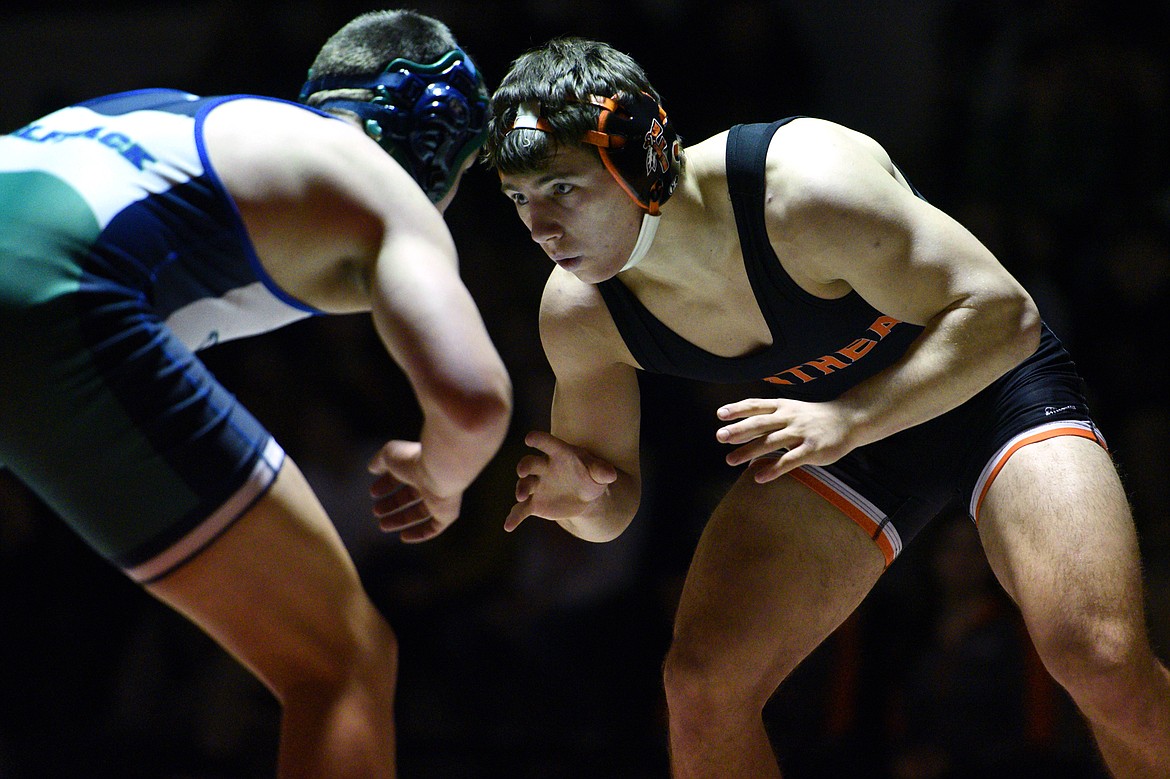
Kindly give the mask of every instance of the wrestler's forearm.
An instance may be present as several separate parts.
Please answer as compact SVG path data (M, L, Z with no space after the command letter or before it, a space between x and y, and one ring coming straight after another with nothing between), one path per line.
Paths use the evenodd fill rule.
M868 444L936 417L962 404L1033 353L1039 344L1040 318L1032 301L1024 296L979 301L977 305L960 303L947 309L932 320L899 361L844 393L834 401L854 420L855 446Z

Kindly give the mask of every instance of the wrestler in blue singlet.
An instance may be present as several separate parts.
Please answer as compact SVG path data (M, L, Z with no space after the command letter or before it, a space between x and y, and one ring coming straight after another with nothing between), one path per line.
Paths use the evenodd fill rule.
M202 140L203 120L219 104L245 96L204 98L174 90L150 89L108 96L65 108L0 139L0 419L0 461L33 489L100 553L141 582L157 579L193 555L240 516L265 491L282 464L283 452L261 425L210 374L192 352L214 343L270 330L316 312L278 289L260 265L233 203L211 167Z

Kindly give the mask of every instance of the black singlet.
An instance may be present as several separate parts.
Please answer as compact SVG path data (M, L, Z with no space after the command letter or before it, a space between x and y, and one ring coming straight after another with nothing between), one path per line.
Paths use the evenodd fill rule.
M714 355L683 339L650 313L616 276L597 285L627 346L643 370L710 382L739 382L763 379L774 385L774 395L810 401L829 400L896 361L923 328L898 321L873 308L853 290L843 298L828 300L808 294L786 273L771 246L764 221L765 161L771 136L791 118L768 124L738 125L731 129L727 143L727 178L747 273L757 302L771 332L773 345L747 355L731 358Z
M854 450L830 466L802 466L791 475L832 501L871 536L890 562L930 520L952 507L965 510L976 520L979 498L1016 446L1057 435L1076 435L1104 442L1090 417L1081 380L1065 348L1045 324L1037 352L965 403L932 420ZM772 346L740 358L723 358L697 348L657 320L616 277L597 285L628 349L644 370L710 382L769 381L769 394L811 401L829 400L897 360L923 328L895 321L872 308L855 292L833 301L808 295L785 273L768 240L763 215L765 161L770 138L788 119L770 124L740 125L730 129L727 150L728 183L749 280L774 339Z

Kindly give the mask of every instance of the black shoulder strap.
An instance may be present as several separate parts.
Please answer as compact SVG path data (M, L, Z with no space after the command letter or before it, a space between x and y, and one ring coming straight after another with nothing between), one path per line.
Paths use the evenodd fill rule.
M765 165L770 139L779 127L791 120L791 118L768 124L745 124L733 126L729 132L726 149L727 184L734 201L737 195L749 199L762 197L765 187Z
M771 140L777 129L798 117L790 117L773 123L738 125L732 128L728 137L726 149L726 165L729 195L732 203L746 271L759 305L771 332L774 344L781 345L785 340L781 319L781 312L775 308L779 303L772 291L789 292L794 284L783 271L771 247L764 218L764 201L766 186L766 160Z
M617 277L599 282L596 286L602 297L619 332L631 353L642 369L655 373L670 373L674 366L667 354L665 344L671 342L674 334L652 315Z

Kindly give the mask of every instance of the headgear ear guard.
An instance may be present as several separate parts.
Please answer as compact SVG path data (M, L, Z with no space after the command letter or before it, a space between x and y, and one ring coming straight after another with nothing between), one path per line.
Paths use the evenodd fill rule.
M587 132L582 141L597 146L603 164L636 203L650 215L658 216L660 206L674 193L681 170L681 141L659 103L649 94L642 92L635 95L620 94L608 98L590 94L587 101L601 107L597 130Z
M421 64L400 58L391 61L382 73L372 77L352 76L325 76L308 80L302 88L299 99L303 102L313 93L326 90L365 89L374 91L374 97L367 101L347 99L327 99L315 107L346 109L358 115L367 134L407 170L433 202L438 202L450 191L466 160L481 147L485 139L488 95L485 83L471 59L457 47L432 64Z

